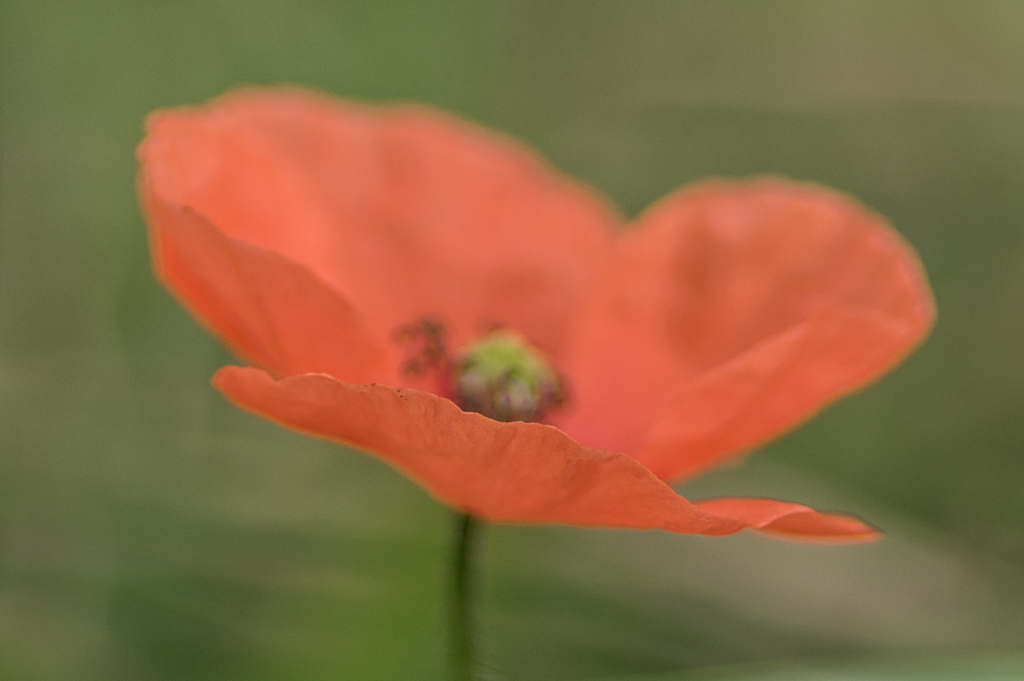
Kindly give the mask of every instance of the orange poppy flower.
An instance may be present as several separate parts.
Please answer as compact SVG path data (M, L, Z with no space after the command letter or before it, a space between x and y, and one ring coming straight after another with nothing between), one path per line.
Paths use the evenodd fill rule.
M604 198L552 170L528 148L452 117L420 106L372 107L293 89L239 91L203 106L154 113L139 151L141 199L150 229L154 267L160 279L202 323L255 368L225 367L212 381L233 403L285 426L365 450L395 466L451 507L493 521L652 528L721 536L747 528L804 538L867 539L876 532L858 519L770 499L728 498L691 503L667 486L759 445L802 422L834 400L873 381L907 355L926 336L935 316L929 287L914 252L880 218L843 194L775 178L708 182L668 195L626 228Z

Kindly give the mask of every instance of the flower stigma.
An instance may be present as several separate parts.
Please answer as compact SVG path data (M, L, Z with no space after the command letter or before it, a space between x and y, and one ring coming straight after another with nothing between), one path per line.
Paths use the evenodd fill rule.
M499 421L539 421L552 410L564 404L566 396L562 380L540 352L520 335L510 330L502 329L490 333L464 350L454 368L454 382L455 400L463 410L477 412Z

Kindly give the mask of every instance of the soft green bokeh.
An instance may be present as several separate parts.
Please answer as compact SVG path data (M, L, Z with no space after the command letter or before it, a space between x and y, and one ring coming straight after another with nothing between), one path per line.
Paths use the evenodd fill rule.
M0 0L0 678L22 680L441 679L443 566L448 516L418 488L370 458L276 428L228 406L207 382L230 357L153 282L134 190L134 150L145 114L158 107L199 102L239 84L304 83L345 97L428 101L529 141L558 167L602 189L632 215L670 189L709 175L782 174L847 190L889 218L918 249L934 283L941 318L932 339L898 371L732 470L716 472L681 489L691 496L754 493L858 512L889 532L880 544L840 548L791 544L750 536L713 540L647 532L493 526L484 533L479 611L484 659L494 678L561 681L588 678L725 679L1017 678L1024 642L1024 6L1015 2L676 2L339 2L335 0ZM785 676L782 660L802 670L837 665L817 676Z
M699 670L624 677L604 681L894 681L965 681L1019 681L1024 675L1024 658L992 656L983 658L935 656L931 659L879 660L871 663L822 665L811 662L794 661L749 667L729 666Z

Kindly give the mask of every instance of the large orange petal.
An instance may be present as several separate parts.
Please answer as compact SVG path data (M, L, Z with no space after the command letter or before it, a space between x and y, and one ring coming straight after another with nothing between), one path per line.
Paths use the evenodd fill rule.
M241 90L202 107L160 111L148 120L148 136L139 149L143 173L157 198L201 213L226 235L304 265L345 296L380 334L427 316L446 320L456 345L497 324L515 327L549 353L558 353L567 317L577 308L609 250L618 219L598 196L555 173L530 151L509 140L432 110L411 106L375 107L344 102L295 89Z
M533 423L499 423L478 414L463 412L450 401L419 390L344 383L326 375L301 375L277 381L260 369L225 367L213 379L214 385L240 406L291 428L367 450L394 465L445 503L485 519L509 522L559 523L613 527L656 528L683 533L722 535L748 528L812 538L869 538L873 532L861 522L842 516L821 514L802 506L753 499L744 511L741 500L717 513L713 504L706 511L683 498L628 456L581 446L554 427Z
M798 424L834 400L871 382L906 356L925 337L935 317L931 293L915 254L881 219L847 197L824 189L771 178L750 182L710 182L671 196L648 211L621 239L615 259L578 320L565 367L572 380L576 406L558 425L588 445L628 452L666 480L695 473L729 455L745 451Z
M281 256L229 238L193 210L162 202L143 183L140 190L151 229L151 244L156 274L198 317L240 355L283 376L319 370L353 382L384 380L393 375L384 338L374 338L350 304L303 266Z

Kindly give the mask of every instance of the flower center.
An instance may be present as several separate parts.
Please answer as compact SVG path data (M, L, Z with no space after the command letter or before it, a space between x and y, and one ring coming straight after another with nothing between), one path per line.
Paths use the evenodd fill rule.
M456 400L464 410L478 412L499 421L538 421L549 412L565 402L565 393L561 380L539 351L518 334L508 330L498 330L466 348L454 368L454 386Z
M395 340L408 348L408 354L402 368L405 375L428 380L427 389L452 399L465 411L477 412L499 421L539 421L567 400L563 382L541 352L515 331L504 329L495 330L465 348L454 357L448 353L444 325L436 320L425 319L396 330Z

